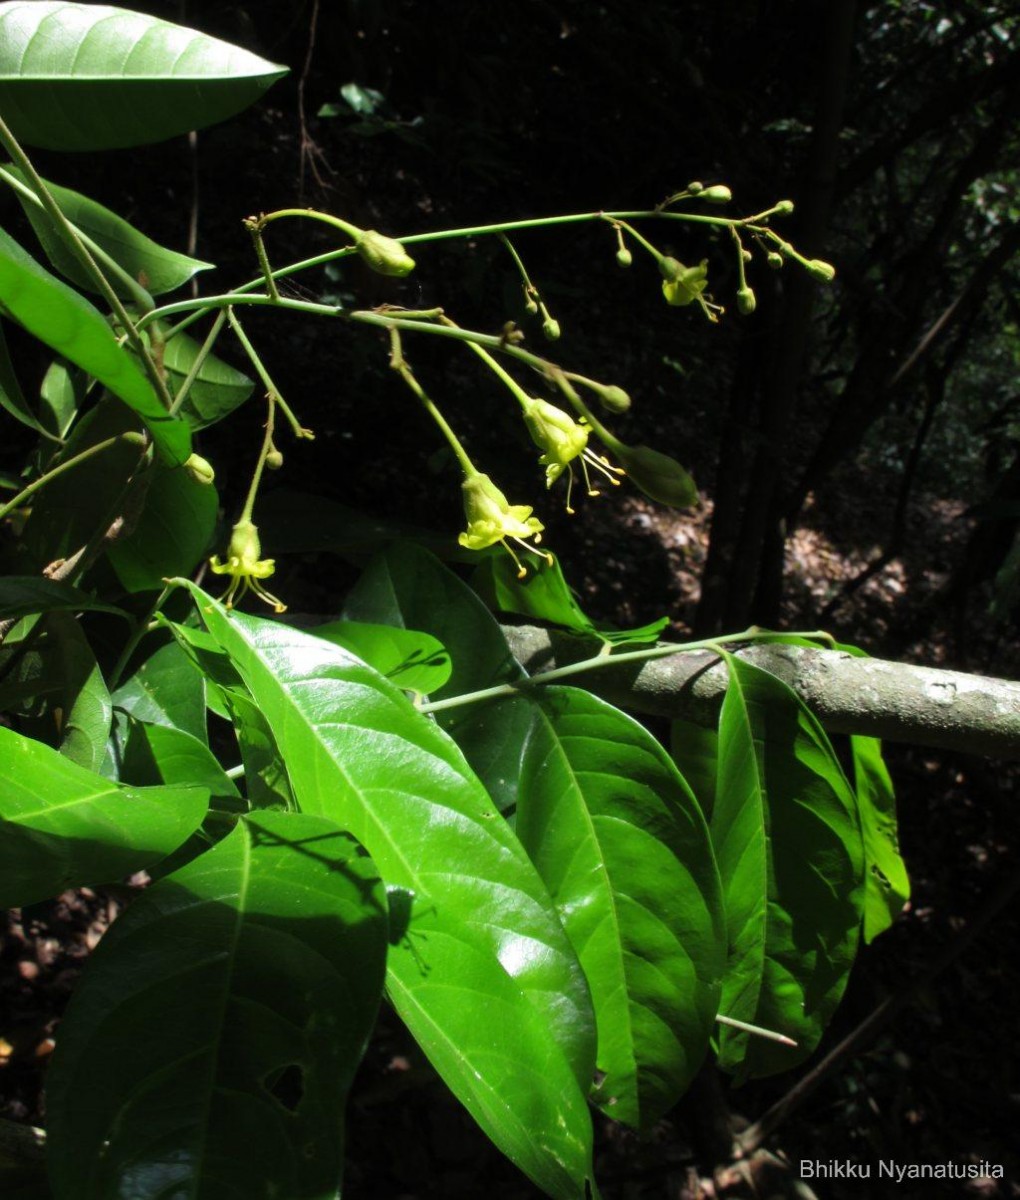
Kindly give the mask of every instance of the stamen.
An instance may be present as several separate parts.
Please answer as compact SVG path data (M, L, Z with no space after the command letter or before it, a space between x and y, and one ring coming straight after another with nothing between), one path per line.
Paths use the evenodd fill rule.
M511 556L518 568L517 573L518 579L524 579L527 574L527 570L514 550L509 544L506 538L502 538L501 543Z
M574 476L572 467L569 463L567 467L568 473L568 477L566 501L566 513L569 515L574 515L575 511L571 506L571 498Z

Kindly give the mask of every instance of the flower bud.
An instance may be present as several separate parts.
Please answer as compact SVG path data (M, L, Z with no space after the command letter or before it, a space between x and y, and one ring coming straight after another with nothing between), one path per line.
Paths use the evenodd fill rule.
M742 315L749 315L755 311L756 305L756 298L753 289L748 286L738 289L736 294L738 310Z
M398 241L373 230L361 231L355 243L357 251L365 263L374 271L383 275L395 277L404 277L414 269L415 263Z
M791 214L794 210L794 201L785 199L776 203L774 210L777 214L786 215Z
M624 389L615 385L609 385L604 387L597 393L601 407L606 411L615 414L625 413L631 406L631 399Z
M623 268L631 267L633 260L633 255L629 248L623 246L616 252L616 261L619 266Z
M770 251L767 255L766 261L769 268L776 270L782 268L784 264L784 260L782 255L774 251Z
M685 190L692 195L696 195L704 191L704 185L699 181L693 181L688 184Z
M714 204L724 204L729 203L732 199L732 193L729 187L722 185L716 185L706 189L700 194L700 198Z
M542 327L543 334L548 341L555 341L560 338L561 332L559 322L554 318L547 316Z
M194 482L203 485L211 485L215 477L215 472L211 464L203 457L193 452L184 464L184 468Z
M807 268L810 274L815 278L827 282L833 280L836 274L835 268L830 264L822 260L814 259L807 262Z
M270 470L278 470L283 466L284 458L281 451L273 446L266 455L265 464L266 468Z
M537 315L539 311L539 306L535 299L531 295L526 295L525 304L524 306L527 313L532 316Z

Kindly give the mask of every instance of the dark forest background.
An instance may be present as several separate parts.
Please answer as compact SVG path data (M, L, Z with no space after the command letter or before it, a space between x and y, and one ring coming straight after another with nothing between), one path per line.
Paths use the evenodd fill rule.
M1020 530L1020 18L1009 3L830 0L598 3L581 0L321 0L136 3L129 6L235 41L293 70L257 107L223 126L156 147L85 157L37 155L42 173L108 204L158 240L219 264L202 289L221 291L256 273L243 216L308 204L394 235L566 212L650 208L691 180L729 184L741 215L791 197L797 211L777 227L804 253L836 264L834 284L754 264L757 313L708 325L695 310L666 307L651 260L620 271L610 230L591 225L520 235L515 242L564 331L554 355L566 366L626 388L635 401L617 432L672 453L694 472L704 499L697 513L661 511L629 491L588 503L570 520L544 491L525 437L494 386L458 348L409 345L416 368L472 451L517 502L535 503L570 579L594 617L626 623L669 614L678 628L706 635L751 624L822 626L876 654L1013 677L1019 670ZM785 1128L775 1148L799 1156L1016 1161L1015 919L1005 917L965 960L930 985ZM368 512L450 533L462 524L458 480L433 431L386 365L386 342L355 330L255 312L246 321L283 393L318 440L291 448L271 487L323 495ZM1000 764L900 749L891 759L903 798L904 849L916 883L912 910L864 956L832 1040L923 973L1009 875L1017 840L1014 776ZM390 1069L408 1050L398 1028L383 1029L366 1066L351 1137L350 1197L531 1196L528 1186L469 1130L420 1062ZM417 272L405 282L324 270L300 279L312 295L443 306L462 324L489 331L526 316L512 264L494 239L419 248ZM603 1134L609 1197L675 1196L689 1162L711 1159L710 1083L644 1147L607 1122ZM311 611L335 612L350 570L336 560L287 553L287 528L263 544L279 561L279 592ZM239 504L261 432L256 420L233 419L203 435L229 503ZM661 247L688 262L709 258L713 292L732 298L735 266L728 241L671 226ZM297 221L269 229L274 266L334 246L323 227ZM724 1102L752 1118L791 1084L755 1084ZM1019 1195L1009 1180L972 1195ZM862 1195L832 1183L818 1195Z

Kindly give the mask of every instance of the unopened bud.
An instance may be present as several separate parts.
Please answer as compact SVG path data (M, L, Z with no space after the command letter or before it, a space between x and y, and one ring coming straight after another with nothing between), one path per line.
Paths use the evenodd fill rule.
M356 249L363 260L373 271L387 276L402 277L407 275L414 269L415 263L398 240L381 234L373 230L362 231L356 242Z
M631 267L633 260L633 255L629 248L625 247L621 247L616 254L616 261L619 266L623 268Z
M836 274L835 268L830 264L822 260L814 259L807 262L807 269L813 277L826 282L833 280Z
M776 203L773 210L778 214L791 214L794 210L794 202L791 200L785 199Z
M283 465L284 461L284 457L281 451L274 446L268 452L265 459L265 465L267 469L274 470L279 470Z
M774 251L770 251L767 255L766 260L768 266L773 270L782 268L784 264L784 260L782 255Z
M704 191L704 185L699 181L694 181L687 184L686 191L692 195L696 195Z
M193 452L183 465L185 469L193 481L202 485L211 485L215 477L214 469L207 459Z
M631 399L624 389L615 385L608 385L599 390L598 396L601 407L608 412L615 414L625 413L631 406Z
M754 312L756 305L756 298L753 289L749 287L739 288L736 294L738 311L743 315L749 315Z
M732 193L729 187L722 185L715 185L704 190L701 194L701 199L716 204L724 204L729 203L732 199Z
M560 325L558 321L551 317L547 317L543 324L542 329L545 338L550 341L555 341L559 339L561 335Z
M531 295L526 295L525 304L525 311L530 315L535 316L539 311L539 306L535 299Z

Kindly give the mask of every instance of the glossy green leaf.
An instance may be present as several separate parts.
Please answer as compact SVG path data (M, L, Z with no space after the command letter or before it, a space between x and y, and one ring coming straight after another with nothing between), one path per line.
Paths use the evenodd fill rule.
M402 689L425 695L440 690L449 679L452 670L449 656L441 643L429 634L392 626L348 621L338 621L312 627L309 632L347 650L367 663Z
M134 357L120 345L99 310L40 265L4 231L0 229L0 301L8 313L38 339L100 381L142 420L164 458L171 464L182 464L192 452L188 425L166 412ZM3 30L3 18L0 12L0 38Z
M390 999L441 1075L496 1144L553 1197L582 1200L591 1167L591 1123L584 1098L594 1065L594 1022L585 979L538 874L455 746L432 721L419 714L398 688L335 646L275 622L227 611L190 584L206 626L228 653L274 730L300 809L332 818L364 842L388 884L415 893L409 933L390 952L387 983Z
M720 1008L721 1014L784 1034L798 1042L795 1050L726 1026L720 1033L720 1065L744 1079L787 1069L811 1054L842 995L857 948L863 901L864 861L856 801L821 726L794 692L776 677L727 654L730 678L720 717L718 785L710 829L722 880L728 920L730 955Z
M192 430L199 430L215 424L227 416L247 400L254 390L254 383L249 377L210 352L203 361L180 408L180 414ZM201 349L201 344L186 333L176 334L164 343L163 360L170 379L171 390L175 395L190 373ZM166 329L161 323L157 323L160 329Z
M199 483L183 468L166 466L156 463L142 484L144 499L141 513L132 531L125 537L117 539L110 544L107 553L121 583L128 592L161 591L166 577L190 574L210 548L217 522L219 499L215 485Z
M451 679L432 696L432 700L461 695L480 689L525 678L525 673L513 657L500 627L475 593L433 555L412 542L397 542L372 559L347 599L343 614L347 619L421 630L434 636L448 650L452 666ZM516 803L521 748L532 718L527 703L501 704L499 721L486 706L468 705L436 714L440 724L458 743L499 809L506 812Z
M2 323L0 321L0 406L18 421L43 436L50 436L50 432L39 420L29 404L23 392L12 362Z
M646 1130L685 1092L704 1058L715 1023L727 950L720 883L704 818L692 794L664 750L642 726L612 706L582 690L553 686L536 693L534 726L523 752L516 830L551 893L591 986L598 1028L597 1067L604 1076L591 1098L615 1119Z
M642 627L630 630L606 629L595 624L582 610L564 577L556 556L547 557L536 552L522 551L520 557L528 569L524 579L520 577L513 559L504 553L493 554L480 563L472 578L472 585L492 608L558 625L614 645L654 643L669 623L668 616Z
M233 832L204 855L152 886L117 920L91 959L64 1018L47 1084L48 1160L55 1200L106 1200L114 1196L164 1200L171 1196L336 1200L343 1167L343 1120L347 1094L374 1022L384 977L387 924L385 892L371 863L354 840L328 821L302 814L264 813L241 820Z
M99 150L153 143L227 119L250 105L287 70L242 49L203 34L146 15L104 5L66 3L61 0L18 0L0 4L0 109L17 136L28 144L54 150Z
M42 422L55 437L64 438L68 432L85 397L87 381L87 374L58 358L51 363L44 376L40 388L40 415Z
M67 583L36 576L7 576L0 579L0 619L18 618L33 614L57 610L76 611L102 611L125 616L122 609L99 602L87 593Z
M200 787L122 788L78 766L51 748L0 726L0 907L4 908L36 902L56 895L69 887L114 881L161 859L182 843L204 818L209 793Z
M207 742L205 692L205 679L184 650L176 643L170 643L155 651L112 695L113 704L139 720L181 729L203 742Z
M854 735L850 740L866 863L866 879L863 934L867 944L886 930L901 913L911 894L910 881L899 847L895 791L883 759L880 739Z
M176 290L201 270L211 269L213 265L161 246L105 206L73 190L45 181L48 190L64 215L79 232L84 234L103 251L130 277L153 297ZM33 199L34 191L21 170L8 163L2 170L23 186L15 192L52 266L80 289L98 292L95 281L69 250L43 207ZM135 293L118 280L114 273L108 273L108 280L123 300L134 300Z

